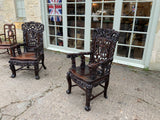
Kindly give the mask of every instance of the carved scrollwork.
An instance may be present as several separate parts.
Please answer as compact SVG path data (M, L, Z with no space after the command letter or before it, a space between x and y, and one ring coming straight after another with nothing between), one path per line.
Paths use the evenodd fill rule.
M83 88L85 88L89 89L93 88L92 84L89 84L81 80L79 80L81 79L71 73L70 75L72 80L77 84Z

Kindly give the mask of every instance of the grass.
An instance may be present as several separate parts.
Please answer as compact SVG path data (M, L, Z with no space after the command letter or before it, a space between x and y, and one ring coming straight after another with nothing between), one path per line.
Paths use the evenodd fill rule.
M149 68L147 67L142 69L145 71L149 71Z

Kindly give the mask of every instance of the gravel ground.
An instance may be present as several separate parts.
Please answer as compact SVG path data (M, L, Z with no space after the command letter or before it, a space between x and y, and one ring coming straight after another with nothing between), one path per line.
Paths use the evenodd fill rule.
M9 55L5 54L0 55L1 56L0 63L0 120L69 120L73 119L78 120L160 120L160 72L154 71L149 71L137 68L125 66L117 64L112 65L110 82L108 90L108 99L104 99L103 95L101 95L92 101L91 102L91 111L87 113L84 109L85 103L85 93L79 88L75 86L72 90L72 94L66 94L67 84L66 77L66 73L68 69L71 65L70 59L67 59L65 54L57 52L50 51L46 50L45 53L45 64L47 68L46 70L42 69L40 72L40 80L34 80L34 71L18 71L15 79L10 78L11 72L9 68ZM93 90L93 94L102 89L98 87ZM77 60L77 64L81 63L79 57Z

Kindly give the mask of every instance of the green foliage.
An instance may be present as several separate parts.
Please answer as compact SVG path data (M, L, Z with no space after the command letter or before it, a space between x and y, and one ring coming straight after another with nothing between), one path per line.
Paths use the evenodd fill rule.
M147 67L142 70L146 71L149 71L149 68Z

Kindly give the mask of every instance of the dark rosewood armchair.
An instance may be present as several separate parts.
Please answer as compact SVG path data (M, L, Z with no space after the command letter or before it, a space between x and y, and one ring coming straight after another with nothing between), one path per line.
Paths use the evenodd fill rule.
M15 46L17 44L16 35L16 28L14 24L5 24L4 27L4 33L2 34L0 34L0 49L6 49L7 51L0 53L1 54L8 52L9 55L9 51L11 55L12 53L10 49L11 46Z
M104 93L104 97L107 98L107 88L108 88L110 72L111 66L113 59L114 52L117 40L118 40L119 34L119 33L113 30L107 29L102 29L98 28L100 29L95 29L94 31L92 43L91 50L90 52L74 54L68 54L67 57L72 59L72 66L67 74L68 88L68 90L66 91L69 95L71 92L71 88L74 86L78 86L83 89L86 93L86 101L85 110L88 111L90 110L90 101L101 94ZM105 89L103 91L96 95L92 95L92 87L93 89L95 87L99 85ZM81 56L81 62L80 66L76 66L76 63L75 58L79 56ZM85 55L90 55L89 64L87 65L85 65ZM72 79L75 83L75 85L72 85L72 81L71 81ZM104 85L101 84L105 83L104 84Z
M12 78L16 77L16 71L24 69L24 67L26 67L28 68L24 70L31 70L30 67L30 66L34 66L34 69L31 69L35 71L35 79L39 79L39 72L42 67L45 69L46 69L45 65L44 64L44 58L43 41L43 37L44 25L40 23L36 22L27 22L23 24L22 23L23 37L23 44L19 44L16 46L11 47L12 52L13 56L11 57L9 62L10 64L10 68L12 72L11 78L12 76ZM16 69L15 70L15 65L21 66L20 68ZM21 46L23 46L24 50L24 52L21 51ZM39 64L43 64L42 65L39 69ZM18 53L16 55L15 51L16 49Z

